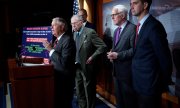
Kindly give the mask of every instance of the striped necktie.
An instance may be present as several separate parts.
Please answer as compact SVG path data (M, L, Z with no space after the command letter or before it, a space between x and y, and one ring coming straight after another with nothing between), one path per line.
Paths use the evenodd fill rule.
M138 33L140 25L140 23L138 23L136 27L136 34L135 41L135 45L133 46L136 46L136 44L138 37L139 33Z
M55 48L58 42L58 40L57 38L54 42L53 48Z

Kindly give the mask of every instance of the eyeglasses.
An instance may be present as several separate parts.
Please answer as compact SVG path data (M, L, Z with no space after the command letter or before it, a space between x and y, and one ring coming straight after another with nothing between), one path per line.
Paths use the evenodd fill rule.
M80 21L75 22L71 23L71 25L75 25Z
M85 14L80 15L79 13L79 16L85 16Z
M111 14L111 18L112 17L119 15L121 13L117 13L115 14Z

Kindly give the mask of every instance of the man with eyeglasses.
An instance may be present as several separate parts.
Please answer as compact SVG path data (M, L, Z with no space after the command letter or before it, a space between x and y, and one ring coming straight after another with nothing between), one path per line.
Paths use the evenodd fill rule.
M95 108L96 92L96 72L94 67L97 59L106 49L106 46L102 39L98 37L97 33L92 29L83 26L83 19L82 17L78 15L74 15L73 17L72 15L71 22L72 28L75 32L74 33L74 38L76 45L76 57L75 61L76 67L76 74L75 78L76 90L77 97L79 108Z
M136 33L136 26L127 20L128 11L126 7L123 5L117 5L113 7L111 16L113 22L117 27L114 32L112 50L107 53L107 57L113 64L113 75L114 83L115 93L117 108L136 108L133 88L132 87L132 82L131 64L133 53L134 38Z

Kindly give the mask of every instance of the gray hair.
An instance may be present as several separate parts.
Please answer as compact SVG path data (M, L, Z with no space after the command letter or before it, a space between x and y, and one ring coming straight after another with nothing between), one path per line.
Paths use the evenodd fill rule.
M75 19L79 21L83 21L83 17L79 15L74 15L70 18L73 19Z
M122 12L126 19L128 14L128 9L123 5L117 5L113 7L113 9L117 9L118 13Z
M68 26L66 21L62 18L58 17L56 17L52 19L52 22L57 23L55 24L62 25L63 23L64 29L66 32L68 30Z

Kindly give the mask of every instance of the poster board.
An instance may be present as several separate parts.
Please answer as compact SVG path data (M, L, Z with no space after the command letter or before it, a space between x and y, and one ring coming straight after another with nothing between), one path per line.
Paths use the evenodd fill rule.
M19 54L23 57L29 58L32 57L40 57L44 58L44 62L47 63L48 63L49 57L48 51L45 49L42 43L42 41L46 40L50 42L52 41L52 37L51 26L40 26L36 27L23 27L22 34L22 41L21 54Z

